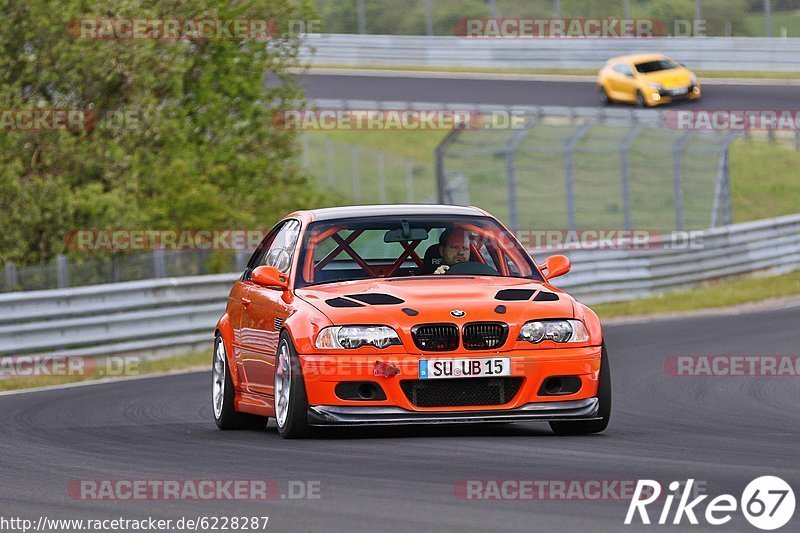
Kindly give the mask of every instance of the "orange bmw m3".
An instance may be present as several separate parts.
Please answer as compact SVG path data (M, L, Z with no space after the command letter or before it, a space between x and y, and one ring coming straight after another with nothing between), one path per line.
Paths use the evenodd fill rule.
M213 415L219 429L262 427L273 417L281 436L288 438L308 436L314 427L547 421L555 433L575 435L604 431L611 413L611 376L599 319L594 312L549 282L570 270L570 261L563 255L550 256L544 265L537 265L508 229L492 216L479 208L438 205L380 205L330 208L296 212L285 217L267 234L230 292L226 310L216 326L212 374Z

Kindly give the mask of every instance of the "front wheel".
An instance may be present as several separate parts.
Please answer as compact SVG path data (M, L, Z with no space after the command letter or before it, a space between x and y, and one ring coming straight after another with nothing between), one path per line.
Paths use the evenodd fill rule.
M215 422L218 428L223 430L234 429L260 429L266 426L268 418L250 414L237 412L234 407L235 399L235 392L231 376L224 341L218 334L215 338L212 368L212 406Z
M312 431L307 421L308 402L299 359L289 335L285 331L281 334L276 356L274 388L274 399L275 415L278 431L282 438L300 438L308 436Z
M598 420L578 421L550 422L551 429L558 435L578 435L603 432L607 427L610 419L612 400L611 373L606 349L603 343L601 355L601 365L599 373L599 380L597 396L599 400Z
M599 90L601 105L606 106L610 105L611 102L606 90L604 86L600 85L602 86L599 86Z

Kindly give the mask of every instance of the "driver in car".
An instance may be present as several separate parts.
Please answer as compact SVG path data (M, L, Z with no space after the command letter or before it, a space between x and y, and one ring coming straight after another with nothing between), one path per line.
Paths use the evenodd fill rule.
M470 256L470 241L468 232L459 228L452 228L444 231L441 235L439 241L439 251L443 264L434 271L434 274L443 274L454 264L468 261Z

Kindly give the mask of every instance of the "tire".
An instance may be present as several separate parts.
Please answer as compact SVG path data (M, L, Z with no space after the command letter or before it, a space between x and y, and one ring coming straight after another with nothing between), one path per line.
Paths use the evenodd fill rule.
M284 330L281 334L276 356L274 392L274 399L275 415L278 431L281 437L289 439L308 437L311 433L311 428L308 423L307 418L308 403L303 375L299 359L290 337Z
M603 85L599 86L599 91L600 95L601 105L606 106L610 105L611 101Z
M636 106L640 108L642 108L649 107L643 95L640 90L639 92L637 89L636 98Z
M263 429L266 425L269 418L250 414L237 412L234 406L235 392L229 369L229 364L224 341L218 333L215 338L212 365L212 411L217 427L222 430L243 429Z
M597 396L599 400L599 408L598 415L602 418L598 420L580 421L549 422L551 429L558 435L579 435L603 432L607 427L610 419L612 402L612 394L611 373L606 348L603 343L601 358L601 365L599 375L599 383Z

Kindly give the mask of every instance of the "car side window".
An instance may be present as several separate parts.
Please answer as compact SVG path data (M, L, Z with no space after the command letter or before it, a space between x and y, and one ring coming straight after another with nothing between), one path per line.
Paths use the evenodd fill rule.
M300 223L296 220L289 220L283 226L276 235L266 252L260 260L257 266L272 266L284 273L288 272L291 264L300 232Z
M294 252L295 245L299 236L300 222L293 219L281 223L271 230L261 243L252 256L249 261L243 277L244 280L250 279L252 270L259 266L266 265L274 266L283 272L288 271ZM286 270L281 270L281 266L285 266ZM286 256L288 252L288 259Z
M613 66L613 70L616 72L626 76L632 76L633 72L631 68L627 65L623 64L618 64Z

